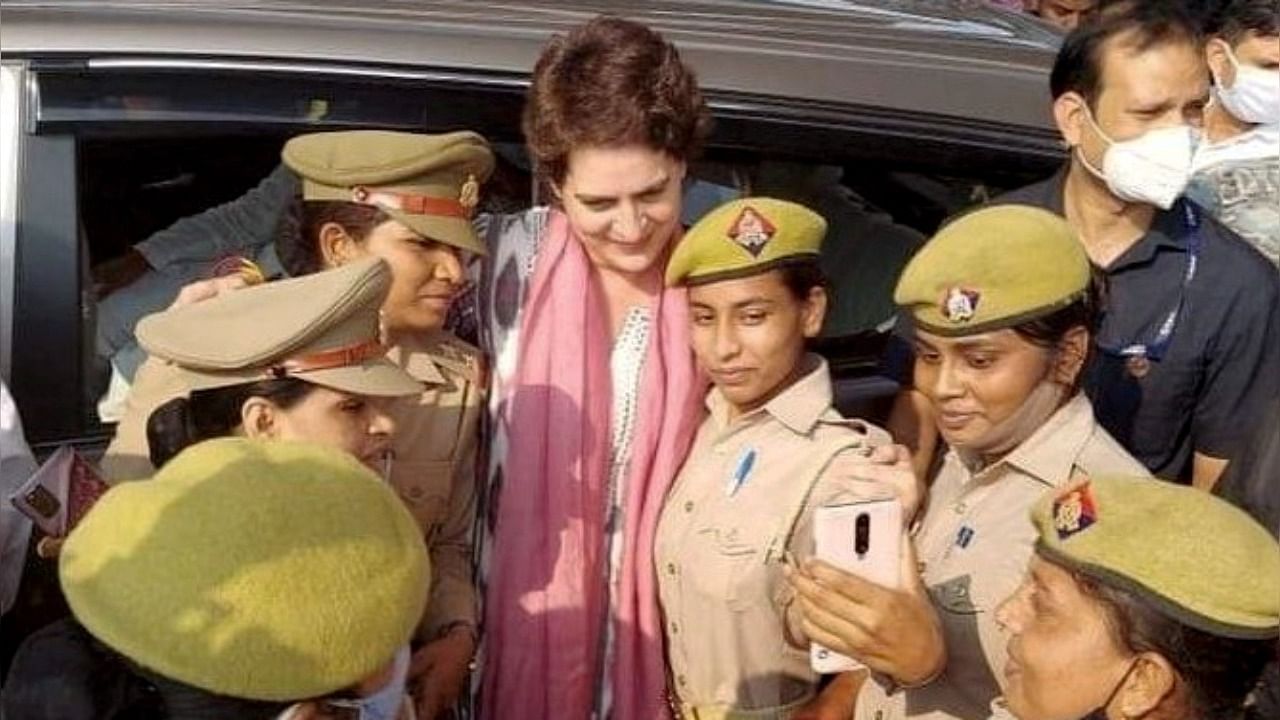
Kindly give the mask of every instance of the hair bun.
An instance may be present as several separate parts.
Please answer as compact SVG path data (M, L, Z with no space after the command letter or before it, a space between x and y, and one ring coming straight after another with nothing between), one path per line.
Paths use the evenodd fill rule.
M186 397L178 397L158 406L148 417L146 431L150 462L157 470L181 451L198 440L199 436L194 423L190 403Z

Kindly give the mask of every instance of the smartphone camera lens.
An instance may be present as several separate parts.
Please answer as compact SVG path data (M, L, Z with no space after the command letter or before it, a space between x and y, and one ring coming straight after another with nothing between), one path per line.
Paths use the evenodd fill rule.
M866 554L869 548L870 540L870 516L866 513L861 513L856 517L855 524L855 532L854 545L855 553L860 557Z

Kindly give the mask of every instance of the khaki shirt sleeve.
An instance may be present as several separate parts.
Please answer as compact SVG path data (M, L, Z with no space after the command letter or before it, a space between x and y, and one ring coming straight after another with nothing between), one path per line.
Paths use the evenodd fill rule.
M818 507L825 505L889 497L893 496L893 490L877 483L857 479L848 473L849 466L866 461L861 452L855 449L848 449L836 454L817 481L804 509L799 517L788 548L797 563L802 563L813 556L815 548L814 531L814 510ZM795 593L789 583L782 583L778 589L775 601L782 614L788 642L797 647L807 648L800 624L800 616L795 603Z
M447 515L429 544L433 573L433 584L424 631L427 638L434 639L441 630L454 623L465 622L477 628L477 601L472 566L472 547L477 508L477 470L479 415L483 407L482 397L468 406L462 431L463 445L458 448L458 460L454 472Z
M109 483L148 478L156 471L151 464L146 431L148 418L157 407L174 398L185 396L185 387L176 373L166 363L149 356L136 373L125 402L125 409L114 436L100 463L102 473Z

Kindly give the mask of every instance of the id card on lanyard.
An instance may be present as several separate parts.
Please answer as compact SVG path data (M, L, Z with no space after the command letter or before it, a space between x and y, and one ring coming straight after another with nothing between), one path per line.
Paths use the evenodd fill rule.
M1124 359L1129 363L1159 361L1163 358L1170 344L1179 319L1185 309L1187 292L1196 275L1202 244L1199 215L1192 203L1183 198L1179 203L1182 210L1184 223L1183 234L1187 255L1187 259L1178 298L1171 309L1164 315L1151 338L1144 342L1137 341L1110 345L1099 344L1099 349L1107 353Z

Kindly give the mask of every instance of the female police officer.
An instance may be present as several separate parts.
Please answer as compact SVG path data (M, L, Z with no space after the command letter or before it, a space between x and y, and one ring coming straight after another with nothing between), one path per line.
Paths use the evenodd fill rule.
M74 616L31 635L19 651L4 690L1 715L30 720L95 720L129 718L235 720L317 717L412 718L405 693L410 637L426 601L431 568L414 520L386 484L349 455L317 444L227 437L199 443L174 457L149 481L122 483L108 491L70 534L61 553L58 576Z
M1090 404L1078 390L1096 312L1088 259L1065 221L1040 209L1010 205L980 209L945 226L906 266L894 297L913 324L916 350L915 383L935 409L939 432L951 448L931 485L927 506L915 542L934 607L921 609L915 596L882 588L829 567L813 564L792 579L800 593L806 634L825 645L860 659L876 672L859 693L856 718L963 718L983 716L1001 689L996 678L1004 665L1004 641L994 620L995 606L1017 586L1032 551L1034 532L1026 520L1028 510L1043 493L1083 475L1112 472L1145 476L1145 470L1096 424ZM945 644L917 628L921 610L940 618Z
M390 266L391 284L381 310L388 358L424 384L417 396L396 401L387 410L398 427L390 480L420 524L430 549L436 578L425 623L417 639L425 644L415 653L413 675L420 680L419 715L430 719L460 694L475 646L476 600L470 560L475 501L475 461L484 382L479 352L442 330L448 308L462 284L465 254L485 252L470 223L482 182L492 173L493 159L486 142L473 132L458 132L436 135L375 131L349 131L304 135L288 141L282 153L283 162L302 179L301 201L297 209L297 232L282 232L275 248L290 276L301 276L374 256ZM116 438L103 461L103 468L115 479L148 475L142 426L152 409L174 396L161 387L151 360L138 370Z
M818 677L809 667L807 646L794 637L781 561L785 552L812 553L812 508L846 495L880 490L854 479L842 466L888 440L887 433L859 421L846 421L835 411L828 367L821 357L805 352L805 342L820 331L828 299L816 260L827 225L818 214L791 202L759 197L733 201L714 210L689 231L677 247L667 269L667 284L688 286L692 343L699 365L715 383L706 400L709 413L666 502L659 525L655 553L670 665L681 716L701 718L787 718L815 696ZM911 477L904 452L899 476Z
M1009 632L1004 701L997 705L997 718L1009 711L1022 720L1076 720L1081 717L1180 720L1237 720L1264 664L1275 656L1280 627L1280 547L1270 533L1234 506L1195 489L1137 478L1100 476L1042 498L1032 516L1039 535L1027 577L1018 591L999 610L998 619Z

